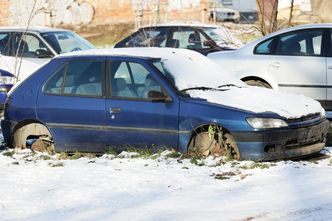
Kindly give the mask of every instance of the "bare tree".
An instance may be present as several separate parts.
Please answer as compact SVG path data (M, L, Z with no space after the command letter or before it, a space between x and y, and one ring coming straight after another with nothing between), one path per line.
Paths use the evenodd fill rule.
M292 23L293 14L294 4L294 0L291 0L290 13L289 15L288 26L293 26Z
M27 22L25 30L22 34L19 40L17 48L15 54L14 74L15 79L15 83L17 82L19 77L21 68L22 60L22 53L21 47L22 47L26 46L23 44L25 39L32 19L35 14L36 4L37 4L37 0L34 0L32 8L30 14L29 12L29 17ZM21 51L21 55L20 53Z
M278 6L279 0L256 0L259 10L260 19L260 23L258 28L262 35L265 35L275 31L278 29L277 16L278 18Z

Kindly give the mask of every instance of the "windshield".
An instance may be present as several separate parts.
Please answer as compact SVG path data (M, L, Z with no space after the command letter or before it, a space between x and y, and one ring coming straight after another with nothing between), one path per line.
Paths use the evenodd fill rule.
M244 46L244 45L240 40L236 38L228 32L225 28L219 27L220 28L214 27L202 27L202 30L213 40L220 46L225 47L229 47L235 49Z
M242 87L246 85L243 82L234 78L226 69L219 66L213 61L198 53L187 50L178 49L172 53L170 53L164 56L159 60L153 62L154 66L167 78L169 82L173 84L179 91L196 90L212 90L214 89L219 90L224 87L232 87L230 86Z
M47 42L56 52L58 54L60 54L75 51L85 50L95 48L93 45L83 38L73 32L65 31L60 31L58 32L50 32L42 33L41 35Z

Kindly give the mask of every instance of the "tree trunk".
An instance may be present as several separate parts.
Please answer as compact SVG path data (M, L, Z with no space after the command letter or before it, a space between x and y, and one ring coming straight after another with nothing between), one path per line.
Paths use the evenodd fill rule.
M269 33L275 32L276 31L278 27L277 26L277 22L278 8L278 4L279 0L275 0L273 4L273 8L271 16L271 21L269 29Z

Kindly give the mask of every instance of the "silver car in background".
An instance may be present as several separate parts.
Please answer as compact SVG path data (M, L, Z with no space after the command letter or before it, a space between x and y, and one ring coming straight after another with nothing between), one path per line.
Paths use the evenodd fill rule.
M332 111L332 24L311 24L284 29L268 35L256 40L237 50L233 51L217 52L208 54L208 57L220 64L221 68L227 68L232 71L234 75L245 82L250 85L266 87L305 95L320 101L323 107L328 111Z

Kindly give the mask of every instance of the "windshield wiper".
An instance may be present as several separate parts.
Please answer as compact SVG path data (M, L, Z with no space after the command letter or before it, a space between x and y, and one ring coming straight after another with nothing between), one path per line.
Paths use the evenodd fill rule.
M180 91L183 92L191 90L204 90L202 91L207 90L219 90L215 88L200 86L202 87L195 87L187 88Z
M226 84L218 86L218 88L229 87L233 87L242 88L240 86L233 84Z

